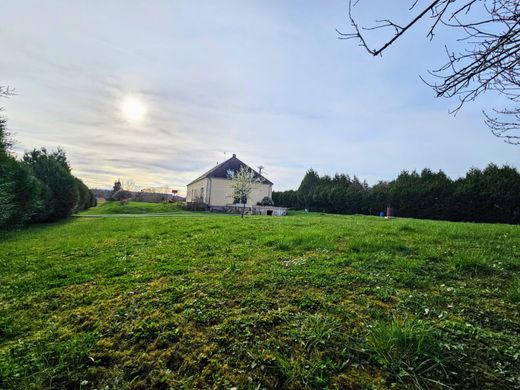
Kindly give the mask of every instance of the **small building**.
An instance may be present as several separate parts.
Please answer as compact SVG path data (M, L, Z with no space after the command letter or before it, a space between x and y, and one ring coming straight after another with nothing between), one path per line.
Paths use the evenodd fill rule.
M186 200L188 204L204 204L207 209L233 212L239 205L243 206L242 200L234 199L231 178L232 175L244 166L253 172L254 177L258 182L254 184L253 189L246 200L245 205L251 214L254 207L266 197L271 198L273 183L237 158L234 153L231 158L217 165L187 185L187 193ZM271 211L268 215L280 215Z

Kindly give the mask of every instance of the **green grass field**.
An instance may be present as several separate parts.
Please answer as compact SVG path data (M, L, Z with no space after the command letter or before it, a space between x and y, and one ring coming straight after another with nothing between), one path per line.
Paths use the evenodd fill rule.
M81 218L4 233L0 239L0 388L16 389L33 388L129 389L170 388L367 388L520 388L520 226L473 224L296 213L285 217L240 217L212 214L147 218ZM99 214L104 205L85 213Z
M81 215L113 214L148 214L182 212L183 210L179 203L157 203L135 202L130 202L126 205L122 205L118 202L112 201L101 203L98 207L92 208L81 213Z

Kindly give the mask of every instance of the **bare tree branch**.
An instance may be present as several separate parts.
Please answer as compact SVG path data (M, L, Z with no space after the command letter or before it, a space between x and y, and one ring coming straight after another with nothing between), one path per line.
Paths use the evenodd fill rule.
M520 128L519 104L520 100L520 2L516 0L428 0L428 4L420 10L416 10L421 0L413 0L409 9L412 13L410 21L403 26L388 19L377 20L376 27L361 27L353 16L353 10L361 1L355 3L349 2L349 21L354 31L350 33L339 33L339 39L354 39L371 54L375 56L380 55L420 21L427 18L431 19L431 24L427 34L428 39L433 39L436 31L440 26L461 31L465 35L456 41L466 45L465 49L459 52L450 52L446 47L447 63L429 72L432 81L422 80L434 89L437 97L458 98L458 105L450 112L455 113L466 103L474 100L482 94L488 92L495 92L509 100L514 107L510 109L494 110L495 115L491 116L485 113L485 122L496 136L510 143L517 144L518 136L512 133ZM368 45L368 35L372 30L390 28L395 32L376 49Z
M6 97L11 96L15 94L15 90L14 89L7 86L0 86L0 97Z

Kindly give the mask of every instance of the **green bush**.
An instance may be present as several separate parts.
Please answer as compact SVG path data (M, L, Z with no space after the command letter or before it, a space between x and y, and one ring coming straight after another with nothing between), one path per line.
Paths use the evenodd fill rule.
M47 153L46 149L36 150L24 154L23 161L19 161L10 155L10 149L12 145L6 126L5 118L0 117L0 227L20 226L30 222L40 222L68 217L74 211L83 210L96 204L95 197L82 181L74 177L71 173L71 169L63 150L59 148L56 152Z
M83 182L83 181L77 178L74 178L78 191L78 201L73 211L76 212L84 210L97 205L97 201L94 195Z
M120 203L123 204L127 204L130 199L131 199L132 195L129 191L121 189L113 194L111 200L114 200L122 202Z
M48 197L48 189L38 180L32 175L29 168L21 164L13 158L8 156L4 156L0 158L0 226L20 226L41 215L45 214L45 204L44 199Z
M273 206L274 204L273 200L270 198L266 196L259 202L258 201L258 205L267 206Z
M47 201L46 209L52 210L48 215L46 219L51 221L65 218L71 215L79 200L79 192L76 180L70 172L70 168L66 159L64 152L59 148L57 152L49 153L43 148L40 150L34 150L25 154L23 158L24 163L31 168L34 175L43 183L48 187L52 196Z
M67 217L74 211L84 210L96 204L95 197L82 181L72 176L65 154L62 150L49 154L45 149L33 151L25 154L22 162L17 160L2 149L0 153L0 227L21 226L29 222L42 222L56 220Z

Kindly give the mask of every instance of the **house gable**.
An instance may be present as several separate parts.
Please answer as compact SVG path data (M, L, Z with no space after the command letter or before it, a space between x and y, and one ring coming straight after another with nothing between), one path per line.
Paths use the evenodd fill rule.
M234 153L231 158L217 165L199 177L188 184L189 186L196 182L205 178L214 178L229 179L230 172L236 172L243 166L244 166L253 172L255 179L259 179L259 182L272 185L273 183L237 158Z
M256 181L247 202L248 205L255 205L265 197L272 197L272 187L273 183L241 161L234 154L231 158L216 166L187 185L187 202L198 202L205 203L211 207L222 207L233 203L232 193L233 193L232 183L230 179L230 174L238 171L241 167L245 167L253 172L254 177Z

